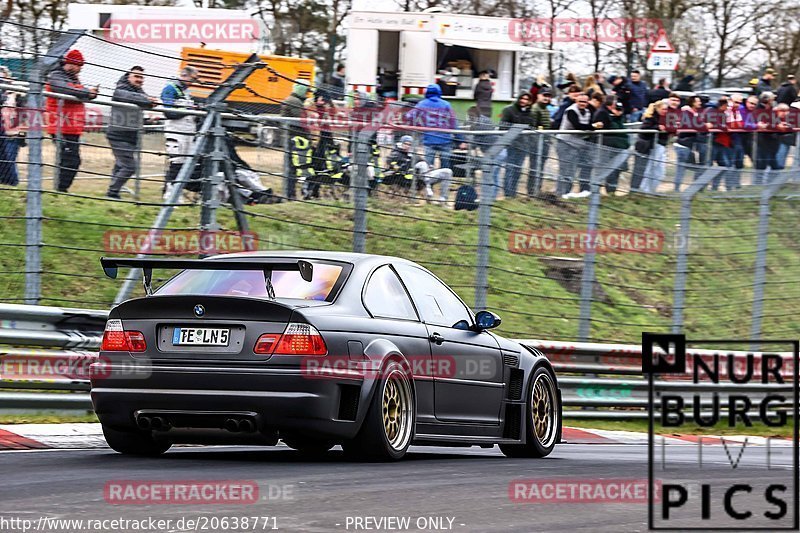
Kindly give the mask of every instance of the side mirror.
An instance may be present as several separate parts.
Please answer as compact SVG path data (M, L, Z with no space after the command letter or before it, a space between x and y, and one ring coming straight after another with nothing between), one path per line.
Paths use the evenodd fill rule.
M500 317L493 313L489 311L481 311L476 314L475 321L476 322L475 326L477 331L482 331L498 327L501 323Z

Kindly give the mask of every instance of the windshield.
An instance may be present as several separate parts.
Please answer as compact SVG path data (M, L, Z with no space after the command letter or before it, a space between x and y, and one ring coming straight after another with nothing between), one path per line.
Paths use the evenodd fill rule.
M251 270L185 270L166 283L155 292L160 295L210 295L264 297L268 296L263 271ZM305 282L298 271L273 271L271 277L276 298L298 299L324 301L332 299L332 291L342 274L342 265L314 263L312 282Z

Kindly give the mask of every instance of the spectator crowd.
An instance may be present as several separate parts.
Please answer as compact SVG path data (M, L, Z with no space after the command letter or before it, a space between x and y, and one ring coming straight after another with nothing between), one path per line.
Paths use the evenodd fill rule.
M521 188L530 196L542 194L547 160L552 157L559 163L553 192L563 198L588 197L593 172L600 173L607 194L616 193L622 172L631 171L630 190L635 192L680 191L688 173L698 176L711 164L722 168L709 183L711 190L740 188L748 158L756 186L770 182L772 172L784 169L800 128L797 80L792 74L779 84L774 70L769 68L746 89L708 97L694 90L694 76L684 76L673 88L666 78L650 87L637 69L628 76L593 73L582 81L572 74L554 87L541 76L509 105L502 106L493 99L493 86L488 72L481 72L474 89L474 104L461 122L438 84L430 84L419 101L386 103L363 91L348 92L344 67L339 65L324 88L298 83L281 105L287 165L283 192L286 200L318 198L326 190L348 190L356 161L366 165L370 192L380 187L401 193L420 194L442 206L448 203L454 179L463 177L466 185L456 189L455 208L474 208L476 196L472 174L485 154L493 154L489 179L493 196L516 197ZM163 199L172 198L172 188L191 152L197 133L197 117L190 112L201 107L189 91L199 78L194 67L183 67L176 78L167 82L158 98L144 93L145 70L133 65L118 80L111 100L129 105L112 107L106 134L115 160L106 196L118 200L128 180L136 173L141 143L142 110L163 105L166 164ZM70 50L47 76L46 91L67 97L46 97L46 130L56 145L55 190L68 193L81 164L81 138L85 129L85 103L97 98L99 86L85 87L79 77L85 61L80 50ZM0 125L0 184L17 185L16 154L25 141L21 112L25 95L8 89L2 93L2 115ZM228 143L238 171L249 172L248 181L258 182L257 176L235 153L232 141ZM664 187L670 142L676 163L671 187ZM195 165L193 174L183 177L189 189L200 190L201 166ZM380 133L391 122L393 135L390 151L382 149ZM344 109L348 118L345 130L328 127ZM498 135L485 132L514 129L514 133ZM10 78L9 71L0 69L0 78ZM250 189L263 192L263 186L255 185Z

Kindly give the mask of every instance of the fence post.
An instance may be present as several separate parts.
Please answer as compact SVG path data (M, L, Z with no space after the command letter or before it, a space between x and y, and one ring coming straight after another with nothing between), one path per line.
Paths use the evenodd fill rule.
M223 180L219 177L223 167L225 155L224 146L225 131L221 124L220 114L222 110L217 103L213 109L214 113L213 124L210 130L210 134L213 142L209 143L210 149L210 165L206 165L203 177L200 226L201 234L215 231L219 229L216 219L216 210L219 205L219 186ZM206 248L207 240L201 238L200 256L205 257L214 252Z
M754 279L753 302L751 318L751 333L750 338L754 341L760 341L762 333L763 303L768 243L769 223L771 214L770 209L770 203L772 198L789 179L789 172L778 172L776 177L771 183L766 185L761 195L759 203L759 217L757 251L754 272ZM751 349L759 350L759 343L755 342Z
M292 186L292 178L290 174L292 172L290 146L291 128L293 125L289 120L281 123L280 131L284 157L283 158L283 196L285 200L294 199L294 197L290 197L290 190ZM297 183L293 184L296 190Z
M677 334L682 333L684 324L685 290L688 271L688 259L692 202L696 194L703 189L723 170L719 167L712 167L699 176L695 180L681 195L680 233L677 254L677 262L673 294L672 317L672 333Z
M140 126L140 133L136 139L136 150L134 154L135 165L134 184L134 197L137 201L141 199L141 151L142 151L144 136L148 133L144 126L143 111L140 107L137 111L139 120L138 123ZM113 106L112 108L112 114L113 112Z
M42 112L44 105L43 92L43 70L41 65L37 64L34 68L31 76L28 106L33 112L33 124L28 133L27 139L29 151L29 162L27 174L28 182L26 204L26 237L25 260L25 295L24 303L32 305L37 305L41 296L41 257L42 231L42 151L43 127Z
M365 253L366 249L366 240L367 226L366 213L369 184L368 170L370 155L370 139L376 132L369 130L357 132L355 151L354 149L356 170L355 180L353 242L353 252L358 253Z
M478 239L476 251L476 274L475 303L474 307L476 311L484 310L487 306L488 284L488 269L490 245L491 213L492 207L497 191L493 190L495 186L492 179L493 170L496 165L496 159L499 153L510 145L526 128L522 125L513 125L508 133L501 136L489 149L483 156L483 163L481 167L481 176L478 211Z
M753 184L758 185L767 185L764 183L764 179L766 176L766 172L763 172L758 169L761 159L758 152L758 131L754 131L753 134L752 156L751 160L753 163L754 177Z
M42 154L43 129L46 124L43 115L44 105L43 88L46 74L84 33L84 30L70 30L59 38L42 58L37 61L31 73L27 108L33 112L33 123L29 124L29 131L27 136L29 159L27 174L28 184L26 196L26 220L25 287L24 300L26 304L37 305L41 297L41 256L43 211L42 206L42 171L43 167Z
M580 312L578 332L578 340L584 342L589 338L591 325L591 305L593 297L595 278L594 271L596 255L591 245L586 251L582 276L580 296ZM590 237L595 234L598 224L601 199L600 191L601 179L607 174L602 172L600 163L601 157L602 133L598 135L594 153L594 168L590 176L590 191L591 195L589 207L587 226L587 233Z

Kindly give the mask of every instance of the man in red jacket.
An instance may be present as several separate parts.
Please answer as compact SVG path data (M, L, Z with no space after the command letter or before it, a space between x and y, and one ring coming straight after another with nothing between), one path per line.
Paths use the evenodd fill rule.
M84 102L94 99L97 95L98 87L88 89L81 84L78 77L84 63L84 58L79 50L73 49L66 54L60 65L47 76L46 91L74 97L78 100L48 97L46 103L47 129L56 141L58 152L57 164L54 183L57 191L68 192L80 165L80 137L84 131L85 117Z

